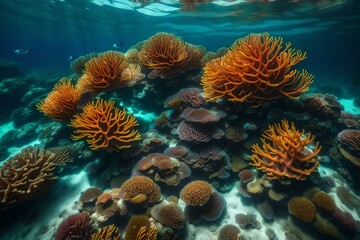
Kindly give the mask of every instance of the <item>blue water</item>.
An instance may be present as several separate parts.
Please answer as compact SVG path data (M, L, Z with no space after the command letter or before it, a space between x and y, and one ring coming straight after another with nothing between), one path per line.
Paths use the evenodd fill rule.
M345 111L360 114L360 106L354 106L353 99L360 99L360 0L281 0L263 1L249 0L207 1L187 7L183 1L173 0L150 1L101 0L0 0L0 59L14 63L30 80L27 84L31 89L24 90L23 95L37 87L42 88L40 93L49 92L55 81L61 77L73 75L70 62L78 57L94 52L104 52L110 50L125 52L131 47L160 32L172 33L191 44L205 46L208 51L215 51L222 47L229 47L234 41L251 33L268 33L273 36L280 36L287 42L291 42L293 48L307 52L307 58L295 67L302 68L315 75L310 93L329 93L335 95L345 107ZM132 170L130 165L123 166L126 170L111 171L114 166L101 161L115 162L123 157L102 152L91 153L86 147L84 161L102 162L101 171L109 171L114 174L106 178L100 173L92 180L83 170L85 163L81 162L73 169L60 171L61 179L49 194L39 199L49 204L49 211L44 210L41 202L36 202L34 209L28 211L29 205L11 209L3 215L0 208L0 225L5 222L7 227L0 229L0 240L39 239L51 239L61 219L75 212L74 202L82 192L91 185L109 186L109 179L120 174L128 176ZM52 120L44 117L35 109L33 101L43 99L46 95L35 95L36 99L20 100L24 97L16 95L2 101L4 114L0 114L0 163L5 162L7 157L24 145L36 143L41 127L51 125ZM153 89L150 80L144 93L147 102L143 103L141 99L133 96L142 96L140 87L136 86L133 93L127 87L114 94L104 95L122 101L118 106L128 107L128 111L140 119L144 131L151 126L155 116L163 111L163 101L181 88L174 87L159 93ZM325 163L319 172L320 177L331 175L336 179L336 187L342 185L349 186L359 200L358 176L351 175L352 170L358 175L360 170L341 157L340 162ZM260 231L264 238L265 228L272 227L277 231L279 239L326 239L312 229L307 235L288 234L282 227L288 215L286 201L273 222L262 221L263 228L259 230L241 231L256 240ZM23 106L33 111L28 119L34 120L31 131L20 139L11 139L5 134L16 128L12 122L11 112ZM188 227L189 235L183 234L181 239L198 240L216 238L223 217L219 222ZM329 148L337 148L336 134L347 127L336 122L337 126L319 130L315 133L324 141L324 150L321 154L324 159L329 159ZM223 192L228 205L226 218L233 218L233 211L242 209L243 200L235 186L236 173L231 173L232 189ZM260 125L252 134L249 144L236 148L232 145L231 150L239 150L250 153L248 146L260 138L261 133L268 126ZM252 115L243 108L239 108L246 118L241 115L238 119L242 126L247 122L255 123L257 116ZM64 129L56 139L56 143L69 142L70 128L64 123ZM341 204L342 210L350 212L356 220L360 219L360 203L354 211ZM171 144L177 144L182 142L168 132L163 131L165 138L173 137ZM257 212L250 202L243 205L247 212ZM21 54L15 53L15 49L28 49L31 53ZM266 109L260 114L265 114L258 120L263 123L272 120L266 119ZM340 203L334 187L328 192ZM315 127L303 120L299 120L302 127ZM360 115L355 115L358 124L353 129L360 129ZM350 236L357 240L360 234L354 231ZM169 191L178 196L181 188ZM42 234L38 234L44 224L47 228ZM284 109L284 116L294 109ZM219 146L225 148L229 147L223 141ZM235 123L230 115L226 122ZM320 135L323 130L331 137ZM342 236L348 236L346 226ZM196 180L197 175L193 175L190 180ZM120 48L114 48L113 44L119 44ZM147 151L135 157L145 156ZM191 87L197 84L186 82ZM360 157L358 148L355 152ZM22 216L22 211L28 212ZM127 226L122 222L121 227ZM37 79L34 84L32 78Z

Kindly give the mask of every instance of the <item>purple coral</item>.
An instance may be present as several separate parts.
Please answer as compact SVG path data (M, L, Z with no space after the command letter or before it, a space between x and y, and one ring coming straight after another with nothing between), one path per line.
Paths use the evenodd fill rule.
M199 128L194 127L193 125L189 124L184 121L182 121L178 126L176 132L177 133L179 134L179 137L181 140L193 142L208 142L211 140L211 136L205 131Z

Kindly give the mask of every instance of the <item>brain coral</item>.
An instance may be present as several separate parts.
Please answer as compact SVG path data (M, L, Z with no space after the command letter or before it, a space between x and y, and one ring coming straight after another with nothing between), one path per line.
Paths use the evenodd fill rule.
M185 216L183 211L181 207L174 203L170 202L171 203L162 203L157 205L152 208L151 212L151 216L157 221L166 226L177 229L181 229L185 226L186 222Z
M55 120L61 121L66 120L72 117L75 112L78 103L81 97L81 92L76 87L71 84L71 78L62 78L54 87L53 89L43 101L39 102L36 106L39 111L44 113L47 116Z
M238 236L240 232L239 228L234 225L230 224L226 224L228 225L224 225L220 230L218 236L218 240L239 240L239 236Z
M209 100L215 100L219 98L226 98L231 101L246 102L259 106L263 104L263 102L284 97L295 99L302 93L308 91L309 86L312 82L313 76L304 70L300 72L291 68L306 58L306 53L291 48L291 44L287 43L283 48L283 39L280 37L273 37L266 33L262 34L251 34L242 39L237 40L223 57L216 58L211 61L206 63L201 81L204 91L204 96Z
M83 112L74 116L69 125L76 129L71 137L74 140L78 140L83 138L87 138L87 142L92 150L105 149L109 152L115 151L121 149L131 147L130 142L141 140L139 131L131 128L139 125L133 116L127 114L126 110L121 110L114 106L116 102L99 99L95 102L93 101L89 103L84 107Z
M288 203L288 209L290 213L303 221L307 222L311 222L315 220L317 211L316 210L316 206L309 200L304 197L292 197Z
M328 194L324 192L316 192L313 197L313 201L315 202L317 206L325 210L326 211L331 211L335 210L336 206L336 204L333 198Z
M120 189L119 196L123 199L130 202L135 198L139 198L139 196L145 197L146 201L150 203L152 203L156 202L160 200L161 194L160 188L159 186L155 184L153 180L147 177L143 176L135 176L131 178L124 182Z
M213 192L213 188L212 187L208 182L200 180L198 180L192 182L188 184L181 190L180 194L180 198L189 205L194 206L201 206L205 204L210 198Z

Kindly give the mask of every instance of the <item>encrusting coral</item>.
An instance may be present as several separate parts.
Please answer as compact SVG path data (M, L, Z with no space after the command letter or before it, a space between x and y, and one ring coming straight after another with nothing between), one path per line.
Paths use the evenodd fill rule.
M295 65L306 58L306 53L290 48L291 44L287 43L283 49L283 39L280 37L273 37L266 33L261 34L251 34L242 39L237 40L223 57L216 58L206 64L204 68L204 73L201 79L205 98L211 101L220 98L225 98L230 101L251 103L256 107L261 105L266 101L287 97L295 100L300 94L308 91L309 86L312 82L313 76L304 70L301 71L290 69Z
M75 130L71 137L74 140L79 140L83 138L87 138L87 142L92 150L105 149L109 152L116 151L120 149L131 147L130 143L141 139L139 131L131 128L139 125L133 116L127 114L126 110L121 110L114 106L116 102L99 99L96 102L92 101L85 106L82 113L76 114L69 125L75 128Z
M287 178L299 180L305 180L311 173L315 171L319 164L319 160L316 158L321 149L318 141L313 150L307 146L314 141L315 136L310 133L305 134L305 130L299 131L296 129L293 122L290 127L287 120L282 120L281 124L270 125L268 129L262 135L261 141L263 145L261 148L258 144L251 145L253 154L250 157L251 165L264 172L267 174L268 179L276 179Z
M81 97L81 92L75 86L71 84L71 78L63 78L59 80L59 81L45 99L38 103L36 106L38 110L54 120L61 121L70 119L73 115L75 113L76 107Z

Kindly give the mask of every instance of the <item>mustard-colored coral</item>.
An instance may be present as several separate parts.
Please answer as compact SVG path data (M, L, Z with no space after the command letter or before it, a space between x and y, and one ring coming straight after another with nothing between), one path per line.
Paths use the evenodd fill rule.
M131 178L124 182L120 189L119 196L126 201L130 201L133 203L141 203L145 202L145 200L150 203L156 202L160 200L161 196L161 192L159 186L155 184L153 180L147 177L143 176L135 176Z
M39 111L43 113L47 116L55 120L61 121L66 120L71 118L75 112L78 103L81 97L81 93L76 87L71 84L71 78L63 78L59 80L59 81L45 99L38 103L36 106Z
M313 197L313 201L315 202L317 206L325 210L326 211L332 211L336 209L336 204L333 198L328 194L324 192L316 192Z
M142 74L140 72L140 66L126 62L124 53L113 51L108 51L103 53L102 53L86 62L83 76L78 80L77 86L82 92L97 91L111 90L123 87L130 86L134 85L139 78L142 78Z
M302 93L306 92L313 81L313 76L304 70L300 72L291 68L306 58L306 53L291 48L291 44L287 43L283 48L283 39L280 37L273 37L266 33L262 34L251 34L235 42L227 53L222 57L216 58L211 61L206 63L201 81L204 91L205 98L211 101L220 98L225 98L230 101L251 103L256 107L262 105L263 102L284 97L295 99Z
M74 140L79 140L85 138L87 142L92 150L105 149L110 152L125 148L131 147L130 143L141 139L139 131L131 128L139 125L133 116L127 114L126 110L121 110L115 106L115 102L99 99L95 102L93 101L89 103L84 107L83 112L74 116L69 125L75 128L75 130L71 137Z
M120 230L114 225L112 224L113 225L105 226L98 230L98 232L94 233L91 235L90 240L120 240L121 238Z
M180 198L189 205L194 206L201 206L205 204L210 198L213 192L213 188L212 187L208 182L200 180L199 180L188 183L181 191L180 194Z
M158 235L158 231L156 227L155 226L151 224L150 220L144 215L133 215L130 220L126 228L125 232L125 240L156 240Z
M257 144L252 145L252 151L253 153L250 157L251 165L267 174L268 179L272 179L289 178L299 180L305 180L311 173L315 171L319 164L317 157L321 149L318 141L313 150L307 146L314 141L315 136L310 133L305 134L305 130L299 131L296 129L293 122L290 127L287 120L282 120L281 124L270 125L268 129L262 135L261 141L263 145L261 147Z
M303 221L307 222L311 222L315 220L317 211L316 210L316 206L309 200L304 197L292 197L288 203L288 209L290 213Z
M54 175L54 171L57 166L64 166L71 158L59 158L53 152L35 147L27 147L13 157L5 161L3 165L0 168L0 210L3 210L13 205L21 204L22 203L33 198L37 197L49 188L53 182L58 178Z

